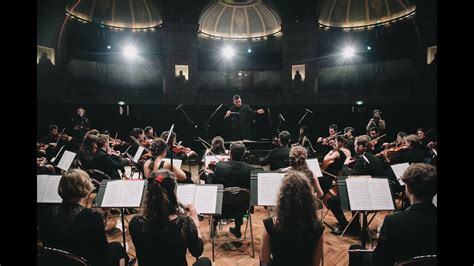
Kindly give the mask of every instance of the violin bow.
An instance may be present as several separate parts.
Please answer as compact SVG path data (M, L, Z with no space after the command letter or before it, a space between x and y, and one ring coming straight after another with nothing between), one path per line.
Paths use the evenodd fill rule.
M64 127L58 137L58 140L56 142L56 146L59 142L59 141L61 138L65 130L65 129Z

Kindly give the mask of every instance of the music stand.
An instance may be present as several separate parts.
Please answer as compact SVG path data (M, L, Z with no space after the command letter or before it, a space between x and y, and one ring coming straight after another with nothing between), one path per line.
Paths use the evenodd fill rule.
M362 214L362 227L360 235L361 245L365 248L367 237L370 233L368 227L375 217L378 211L384 211L388 209L379 210L375 210L371 209L369 210L354 210L356 213L352 217L348 224L344 229L340 237L342 238L352 222L353 222L355 218ZM341 204L341 208L344 210L352 210L350 205L348 192L347 185L346 181L348 177L346 176L337 176L337 182ZM390 210L393 210L395 205L392 195L393 195L393 191L388 181L388 176L373 176L372 178L386 179L389 186L392 203L393 208ZM374 214L368 222L367 220L368 216L370 212L374 212Z
M108 206L104 207L102 206L106 189L107 187L108 182L133 182L135 183L139 181L112 180L104 179L101 183L96 197L93 204L93 208L119 208L121 212L122 232L123 247L126 254L126 248L125 225L125 208L140 208L143 202L143 196L145 193L147 185L147 183L144 179L144 184L142 192L141 197L140 203L136 206Z
M223 105L224 104L220 104L210 116L203 125L203 127L205 132L205 136L206 138L210 137L208 135L208 130L210 127L210 125L209 124L212 119L217 113Z

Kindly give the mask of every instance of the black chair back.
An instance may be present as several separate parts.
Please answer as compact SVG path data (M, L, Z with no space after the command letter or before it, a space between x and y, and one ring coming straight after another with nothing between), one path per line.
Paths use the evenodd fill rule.
M245 214L249 210L250 204L250 190L244 188L236 187L229 187L224 189L223 195L223 199L222 214L219 218L223 219L232 218L237 215L241 215Z

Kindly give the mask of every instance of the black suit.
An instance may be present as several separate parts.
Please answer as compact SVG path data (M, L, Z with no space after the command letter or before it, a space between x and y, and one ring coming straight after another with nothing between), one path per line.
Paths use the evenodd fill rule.
M96 153L93 158L92 165L94 168L102 171L113 179L121 179L121 178L117 170L125 166L129 165L129 161L125 159L121 159L121 161L117 161L111 158L111 156L101 149L99 149Z
M391 214L385 217L380 233L377 245L372 255L372 258L375 265L392 265L397 261L421 255L437 255L437 208L430 202L411 205L407 210Z
M384 170L383 172L384 165L381 160L371 153L366 152L362 155L358 156L354 163L352 168L350 168L346 165L344 165L341 171L343 176L354 175L364 175L379 176L383 176Z
M250 189L250 173L254 168L254 167L245 162L239 161L229 160L231 161L219 162L217 163L214 173L208 176L207 183L218 184L223 184L224 188L231 187L238 187Z
M252 139L251 128L251 123L257 112L252 109L247 104L243 104L239 107L233 105L228 109L232 112L237 112L240 114L231 114L230 118L232 119L232 136L233 140Z
M289 157L290 149L287 145L273 149L267 155L260 163L260 165L264 166L265 165L270 165L270 170L276 170L282 168L288 167L289 165Z

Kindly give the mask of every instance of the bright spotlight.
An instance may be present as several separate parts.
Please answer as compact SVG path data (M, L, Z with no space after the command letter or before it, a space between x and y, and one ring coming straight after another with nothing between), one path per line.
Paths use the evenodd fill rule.
M111 46L109 45L108 44L107 49L111 49Z
M350 59L354 54L354 49L351 47L347 47L343 50L343 54L344 58Z
M124 104L125 106L125 102L123 101L119 101L118 104L119 105L123 106Z
M363 105L363 101L356 101L356 105Z
M367 50L371 50L371 46L367 46Z
M253 52L252 51L250 48L246 51L249 53Z
M135 47L131 46L126 46L123 50L123 55L128 59L134 59L137 55L137 51Z
M235 52L233 48L228 46L223 48L221 53L223 57L227 59L231 59L235 54Z

